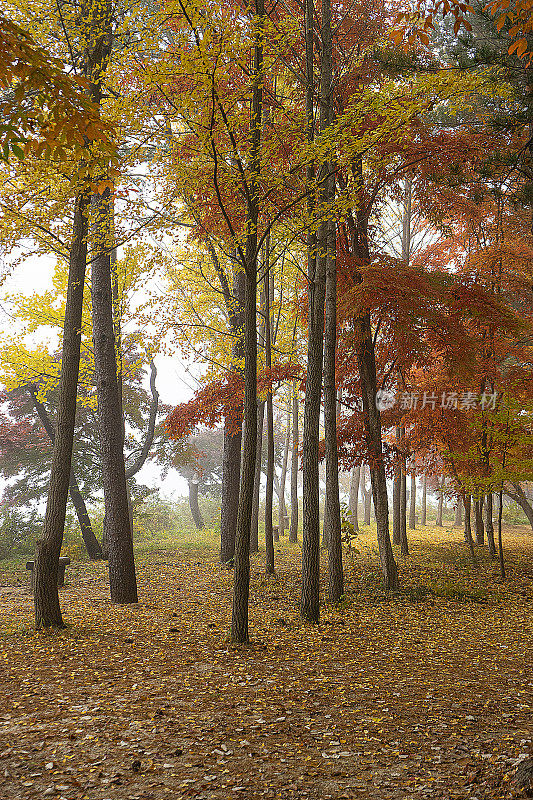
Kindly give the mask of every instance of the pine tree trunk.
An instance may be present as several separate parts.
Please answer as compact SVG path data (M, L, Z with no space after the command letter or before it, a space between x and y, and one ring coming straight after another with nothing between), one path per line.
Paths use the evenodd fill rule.
M414 471L414 464L412 465L411 480L410 507L409 514L409 528L413 531L416 527L416 477Z
M486 529L489 553L492 560L496 557L496 548L494 536L493 515L493 496L491 491L486 496L485 513Z
M299 509L298 508L298 461L299 439L299 409L297 384L293 383L292 406L292 440L291 463L291 515L289 541L293 543L297 542Z
M422 508L421 511L421 525L426 527L427 519L427 476L424 472L423 481Z
M113 318L110 253L111 245L109 234L109 188L102 194L93 194L92 201L94 230L91 285L95 370L98 405L99 435L106 520L111 601L119 603L138 603L133 546L126 481L123 445L123 426L122 407L119 387Z
M485 543L485 534L483 520L483 502L482 498L474 500L475 525L476 533L476 544L482 547Z
M244 378L244 426L242 470L236 535L234 585L231 630L231 640L236 643L248 642L248 611L249 595L251 522L256 464L257 428L257 338L256 317L257 295L257 228L259 217L258 197L259 189L257 182L260 168L260 152L263 88L263 62L264 0L255 0L255 38L252 80L252 111L250 125L250 160L249 165L251 176L247 203L246 218L247 233L244 266L245 278L245 302L244 321L245 343Z
M196 527L199 531L204 528L204 521L199 507L198 498L199 483L197 478L194 478L188 482L189 495L189 505L192 517Z
M256 460L254 480L254 490L251 525L250 552L259 552L258 530L260 489L262 468L263 438L263 430L265 410L265 402L263 401L258 404L256 456Z
M361 467L357 466L352 469L349 494L349 509L351 516L351 521L356 531L359 531L358 514L358 501Z
M83 497L80 492L78 483L73 470L71 469L69 484L69 492L70 498L75 510L80 527L81 533L88 555L91 560L101 560L103 556L102 548L95 535L92 526ZM33 400L34 407L44 428L53 445L55 436L54 427L43 403L40 402L37 395L37 387L32 385L27 388Z
M68 282L63 333L61 372L56 427L43 536L37 546L34 579L35 624L37 629L49 627L63 627L57 584L57 577L60 552L62 544L70 479L75 421L81 338L83 294L86 268L88 223L87 219L88 197L85 192L76 196L73 223L73 235L70 250Z

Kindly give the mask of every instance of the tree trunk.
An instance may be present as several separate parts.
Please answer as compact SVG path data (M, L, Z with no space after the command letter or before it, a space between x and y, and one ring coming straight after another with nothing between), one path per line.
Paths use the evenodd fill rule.
M150 388L152 396L150 407L148 424L141 449L133 464L126 468L125 474L127 480L133 478L140 470L144 465L149 454L154 439L156 424L157 414L159 406L159 396L155 383L157 376L157 370L153 358L150 362ZM120 390L121 402L122 407L122 390Z
M512 483L513 490L512 492L508 491L507 493L511 498L517 502L524 512L533 530L533 507L529 501L524 491L519 483Z
M406 470L406 460L404 455L401 460L401 474L400 497L400 546L402 555L408 555L407 523L407 492L406 485L407 481Z
M301 616L308 621L319 623L320 521L319 490L319 431L322 383L325 288L325 257L317 252L317 234L309 230L307 244L308 340L303 432L303 521L302 568ZM307 139L311 142L314 137L314 80L313 76L314 8L313 0L305 0L306 95ZM311 190L315 180L315 167L311 163L307 169L307 185L309 189L308 213L310 220L315 214L314 202Z
M483 497L474 501L475 522L476 536L476 544L482 547L485 543L485 534L483 520Z
M498 549L500 569L500 576L502 580L506 580L506 575L504 559L502 536L502 525L503 503L503 482L502 482L499 493L498 514ZM503 465L505 467L505 459Z
M81 338L83 294L86 268L88 223L87 218L88 197L86 193L80 193L75 200L72 241L70 249L68 282L63 333L61 372L56 427L43 537L37 546L34 579L35 624L37 629L54 626L63 627L57 584L59 557L62 544L70 479L75 421Z
M257 228L259 217L258 197L259 191L257 180L259 175L263 87L263 62L264 0L255 0L255 37L252 77L252 111L250 125L250 147L249 166L251 175L246 212L246 247L244 263L245 279L245 310L244 314L245 348L244 373L244 431L242 472L236 534L234 585L231 630L231 640L236 643L248 642L248 612L250 567L249 558L256 461L257 429L257 339L256 316L257 294Z
M299 438L299 415L298 392L296 381L293 385L292 404L292 440L291 463L291 516L289 540L292 543L297 542L299 509L298 508L298 460Z
M443 498L444 478L437 480L438 502L437 508L436 527L443 527Z
M201 531L204 527L204 521L199 508L198 499L199 482L197 477L196 477L188 481L189 495L189 504L193 520L197 529Z
M474 543L471 528L471 496L468 495L463 496L464 513L464 536L469 548L472 560L474 565L477 565L477 559L475 554Z
M266 407L267 433L267 463L265 509L265 544L266 554L265 569L266 573L271 575L275 574L274 559L274 539L279 540L279 532L273 533L273 489L274 467L274 441L273 418L273 395L271 386L267 392ZM265 370L270 371L272 366L271 347L270 283L269 266L269 237L267 236L264 248L265 255L264 262L264 289L265 337Z
M363 404L363 419L367 449L370 455L372 491L377 528L378 546L385 589L397 590L399 586L397 568L392 549L389 533L387 488L382 446L380 413L376 403L377 383L373 333L371 325L370 312L366 312L357 319L358 335L358 349L357 356Z
M258 532L259 512L260 489L262 466L262 453L265 401L258 403L257 435L256 450L256 460L254 480L254 491L252 513L250 547L251 552L259 552Z
M240 486L242 434L242 403L233 413L225 418L223 453L223 469L221 493L221 532L220 563L228 563L234 558L236 529ZM237 372L242 372L241 364L244 354L243 326L244 322L244 272L238 269L234 270L232 293L230 293L228 282L220 267L215 250L211 248L212 259L220 278L224 293L233 336L232 355L233 365ZM256 551L253 547L251 542L251 550ZM255 530L257 536L257 524Z
M458 495L456 499L455 519L453 526L455 528L461 528L463 525L463 502L461 496Z
M371 510L371 485L367 490L366 483L366 464L361 464L360 490L363 502L363 526L370 526Z
M291 434L290 428L291 418L290 398L287 410L287 423L283 457L281 473L279 485L278 504L278 526L279 534L283 535L286 526L287 510L285 500L285 491L288 462L288 458Z
M409 513L409 528L413 531L416 527L416 477L414 471L414 462L412 466L411 479L410 508Z
M328 601L337 603L344 593L339 486L339 470L337 432L337 418L340 408L337 402L336 380L337 304L336 231L336 221L328 219L321 224L319 231L319 246L321 251L325 248L325 314L323 371L326 481L325 519L324 526L328 543ZM321 131L326 130L333 121L332 84L333 78L333 55L331 21L331 0L322 0L320 116ZM331 159L323 165L323 201L333 203L335 196L335 164Z
M361 467L357 466L352 469L349 494L349 509L351 516L351 521L356 531L359 531L358 514L358 501Z
M402 479L401 458L399 450L401 438L401 429L398 425L396 428L396 450L394 458L393 496L393 544L399 546L401 543L401 499Z
M95 218L94 231L91 285L95 370L98 404L99 434L105 507L111 601L119 603L138 603L132 535L130 523L123 446L123 422L115 343L111 279L109 224L109 188L102 194L95 193L92 198L93 213Z
M88 555L91 560L101 560L103 556L102 548L93 531L91 523L83 497L81 493L73 470L71 469L69 484L69 495L75 510L80 527L81 533ZM39 401L37 394L37 386L31 385L28 390L32 398L35 409L44 428L53 445L55 438L55 433L53 423L49 417L44 404Z
M424 472L423 479L422 507L421 510L421 525L426 527L427 519L427 476Z
M494 536L493 515L493 496L491 491L486 496L485 512L486 530L488 544L489 554L492 560L496 557L496 548Z

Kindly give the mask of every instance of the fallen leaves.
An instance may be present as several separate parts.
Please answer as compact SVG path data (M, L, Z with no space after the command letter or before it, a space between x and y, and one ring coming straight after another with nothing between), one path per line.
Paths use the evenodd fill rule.
M412 536L412 558L403 564L405 591L396 597L382 595L369 554L347 569L348 601L337 608L323 607L320 627L301 624L298 615L298 549L279 545L277 581L264 581L260 554L252 562L251 647L233 648L227 641L232 575L218 567L215 551L170 553L143 561L140 580L142 601L137 608L114 606L107 599L104 565L76 565L62 597L65 616L72 626L61 633L31 631L31 598L20 591L17 605L4 610L5 635L0 640L2 705L0 709L0 796L5 800L54 797L70 800L160 800L164 798L308 798L432 798L452 800L520 797L511 777L531 738L531 586L522 580L522 567L532 554L531 537L508 543L512 579L509 586L493 587L488 563L473 578L467 566L453 573L454 586L488 592L487 604L468 596L412 595L413 588L447 579L462 547L458 535L447 531L435 537Z

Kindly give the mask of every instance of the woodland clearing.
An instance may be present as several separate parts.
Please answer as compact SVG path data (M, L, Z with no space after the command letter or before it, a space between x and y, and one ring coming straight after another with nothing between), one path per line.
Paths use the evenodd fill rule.
M533 539L529 530L516 527L503 531L509 580L499 583L497 563L486 560L472 570L460 531L428 528L410 532L410 558L401 560L402 592L383 593L371 532L357 537L357 553L346 562L346 600L334 607L322 604L320 626L306 624L299 619L300 548L283 540L276 548L277 578L264 576L264 552L252 557L250 620L251 645L237 646L228 643L232 576L217 563L216 543L196 548L189 542L171 542L137 554L140 604L117 607L108 600L106 563L77 562L70 566L61 596L66 630L33 631L33 604L23 567L0 570L0 690L0 795L3 800L52 797L68 800L160 800L164 798L364 798L384 800L415 798L517 798L522 796L512 781L515 767L531 751L533 707L532 635L533 603Z

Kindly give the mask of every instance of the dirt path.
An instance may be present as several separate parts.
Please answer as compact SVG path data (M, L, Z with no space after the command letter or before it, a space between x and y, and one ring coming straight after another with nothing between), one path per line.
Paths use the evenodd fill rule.
M0 590L3 635L0 639L0 797L4 800L51 797L69 800L130 800L172 798L370 798L377 800L400 798L519 798L511 779L516 762L530 748L533 699L531 582L516 570L514 588L478 602L412 594L389 600L365 589L346 609L325 610L320 627L307 627L298 620L298 568L285 552L278 554L281 579L266 581L258 559L253 569L251 647L236 650L227 643L231 575L218 567L213 553L189 553L158 553L138 568L142 601L138 607L115 607L106 598L105 565L79 565L70 570L68 586L62 591L62 608L71 627L60 633L37 634L31 630L31 599L22 585L4 576ZM403 573L419 582L424 566L411 566ZM362 583L359 564L352 577L354 590Z

